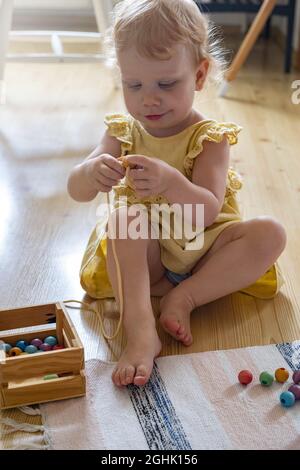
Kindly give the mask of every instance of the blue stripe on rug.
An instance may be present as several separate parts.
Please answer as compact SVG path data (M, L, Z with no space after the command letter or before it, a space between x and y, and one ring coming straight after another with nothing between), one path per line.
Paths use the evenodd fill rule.
M176 411L168 395L166 387L159 372L157 365L154 362L154 366L150 380L144 387L140 387L132 385L127 386L130 394L130 398L136 413L150 450L192 450L191 446L184 431L183 427L176 413Z
M286 343L276 344L277 348L288 364L293 371L298 370L300 369L300 341L295 341L291 343Z

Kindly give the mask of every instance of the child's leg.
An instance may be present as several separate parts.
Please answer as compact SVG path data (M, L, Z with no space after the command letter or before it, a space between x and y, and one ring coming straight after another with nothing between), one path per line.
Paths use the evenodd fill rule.
M253 283L268 270L277 259L286 245L286 235L282 226L274 218L262 216L248 221L234 224L230 226L222 232L205 256L201 258L193 270L193 275L179 284L161 299L161 314L160 321L165 330L188 346L192 343L192 337L190 329L190 313L195 308L246 287Z
M149 379L153 366L153 360L160 352L161 344L156 331L155 321L152 309L150 294L150 284L154 284L163 276L164 270L160 260L160 249L158 240L144 239L132 239L128 237L124 239L115 238L114 242L121 273L124 308L123 324L127 338L127 345L113 373L113 381L117 386L133 383L137 385L144 385ZM108 239L107 250L107 268L110 280L116 297L120 305L116 266L112 250L112 240ZM111 216L116 217L119 222L127 218L127 226L132 219L127 214L127 208L122 208Z

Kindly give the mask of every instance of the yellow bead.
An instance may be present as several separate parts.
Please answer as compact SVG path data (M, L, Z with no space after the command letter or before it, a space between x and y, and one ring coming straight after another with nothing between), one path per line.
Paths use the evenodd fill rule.
M275 377L277 382L283 383L287 381L289 377L289 372L284 368L278 368L275 372Z

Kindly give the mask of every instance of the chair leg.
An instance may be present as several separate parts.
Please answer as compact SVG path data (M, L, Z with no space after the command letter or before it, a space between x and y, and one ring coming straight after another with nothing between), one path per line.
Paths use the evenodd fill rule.
M262 30L265 24L272 12L275 6L276 0L264 0L263 4L255 18L246 36L241 45L239 50L230 66L226 76L226 81L233 81L249 54L258 36Z
M8 48L9 40L9 33L11 26L13 7L13 0L3 0L0 4L0 103L4 103L4 77L6 57Z
M290 0L289 3L289 13L287 19L287 34L286 41L285 56L285 60L284 69L285 73L290 73L292 64L293 52L293 44L294 24L295 4L295 0Z

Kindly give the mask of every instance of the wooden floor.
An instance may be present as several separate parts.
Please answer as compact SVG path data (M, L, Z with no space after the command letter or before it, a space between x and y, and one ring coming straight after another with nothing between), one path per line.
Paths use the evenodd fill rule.
M103 118L106 113L125 110L120 91L115 91L109 72L100 64L28 64L8 64L6 72L7 102L0 109L0 258L1 262L0 309L57 301L69 298L83 300L84 293L80 286L78 274L82 255L90 232L95 224L98 201L80 204L72 201L67 194L66 183L69 171L95 147L104 128ZM199 351L255 345L300 339L300 153L300 105L293 105L291 83L298 78L297 74L286 75L282 73L283 59L277 46L260 42L230 90L226 99L218 98L213 90L197 95L196 106L203 114L216 119L233 121L243 126L239 144L232 148L232 163L244 177L245 182L241 197L245 220L261 214L269 214L278 218L285 225L288 235L288 245L280 261L287 283L275 300L263 301L241 294L235 294L201 307L192 316L194 343L190 348L181 347L176 341L162 332L163 355L189 353ZM86 348L86 358L96 357L107 360L117 360L125 341L122 333L110 346L100 336L98 318L91 312L70 311ZM107 314L109 325L114 326L117 321L117 313ZM153 298L154 310L158 316L158 298ZM114 310L112 302L106 302L105 309Z

